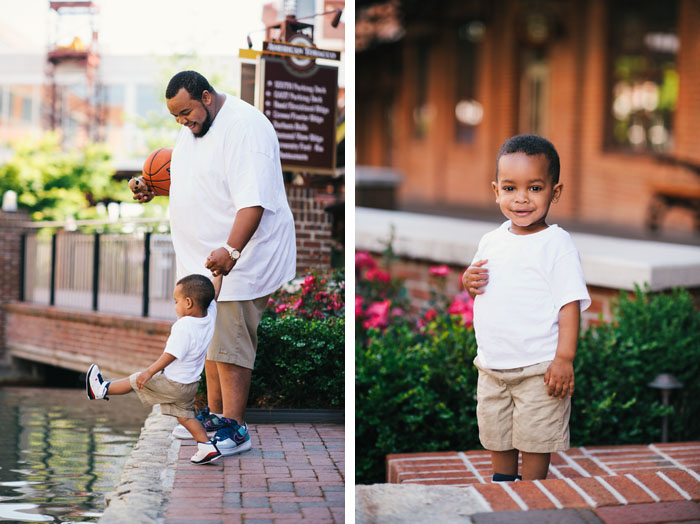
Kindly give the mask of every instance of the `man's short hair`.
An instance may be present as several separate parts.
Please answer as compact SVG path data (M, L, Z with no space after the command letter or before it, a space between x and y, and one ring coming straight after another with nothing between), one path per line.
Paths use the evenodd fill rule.
M205 312L214 298L215 292L212 282L205 276L198 274L191 274L180 279L176 285L182 286L182 293L184 297L189 297Z
M560 166L559 156L554 146L549 140L537 135L524 134L514 136L505 141L498 152L496 166L496 179L498 179L498 163L501 156L521 152L529 156L541 154L545 155L549 165L548 172L554 185L559 184Z
M208 91L215 94L215 90L204 76L197 72L188 70L180 72L173 76L169 82L166 91L166 99L172 99L183 87L189 94L191 99L201 100L203 91Z

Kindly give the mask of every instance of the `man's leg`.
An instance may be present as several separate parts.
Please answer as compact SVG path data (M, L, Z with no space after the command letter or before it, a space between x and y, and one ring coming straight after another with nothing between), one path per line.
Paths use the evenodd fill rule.
M221 388L218 370L217 362L207 359L205 362L205 371L207 391L207 401L210 413L214 413L222 415L224 410L223 408Z
M245 410L247 403L251 381L252 371L251 369L232 364L221 362L215 362L218 376L219 393L219 397L223 405L223 417L236 420L239 424L243 424L245 417ZM208 371L207 372L207 388L209 386ZM214 410L210 402L210 410Z

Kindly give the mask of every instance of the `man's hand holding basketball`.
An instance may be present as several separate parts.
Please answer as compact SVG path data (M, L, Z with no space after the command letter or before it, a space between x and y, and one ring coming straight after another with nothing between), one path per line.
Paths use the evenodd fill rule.
M148 185L144 181L143 177L135 177L130 180L128 184L133 193L133 199L143 204L151 201L155 197L155 193L149 189Z
M482 266L488 262L488 260L479 260L469 266L462 276L462 281L463 285L472 298L485 292L484 288L488 283L488 269Z

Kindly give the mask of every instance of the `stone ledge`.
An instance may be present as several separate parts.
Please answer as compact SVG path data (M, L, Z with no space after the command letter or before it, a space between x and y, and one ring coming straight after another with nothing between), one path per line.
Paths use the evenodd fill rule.
M177 422L176 418L160 414L160 406L156 405L146 420L139 439L123 469L120 480L113 492L106 496L107 507L99 521L100 524L143 523L163 523L164 514L169 495L172 490L181 441L173 437L171 433Z
M588 284L614 289L634 290L634 285L648 283L654 292L680 286L691 288L700 287L700 247L619 238L577 233L571 235L581 254L583 270ZM396 254L406 258L467 267L476 252L480 238L486 233L498 227L499 223L486 222L412 213L357 207L356 211L355 226L356 249L382 253L393 233L393 248Z

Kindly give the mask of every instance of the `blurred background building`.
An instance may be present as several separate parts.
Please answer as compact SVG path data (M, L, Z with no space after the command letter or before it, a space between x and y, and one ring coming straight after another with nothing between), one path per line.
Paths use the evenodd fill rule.
M551 211L552 219L570 227L640 235L650 230L681 235L695 243L700 237L700 105L700 5L696 0L447 0L435 3L412 0L356 0L356 83L357 205L500 220L491 188L497 151L504 140L518 133L536 133L551 139L561 155L563 198Z

